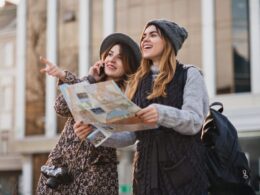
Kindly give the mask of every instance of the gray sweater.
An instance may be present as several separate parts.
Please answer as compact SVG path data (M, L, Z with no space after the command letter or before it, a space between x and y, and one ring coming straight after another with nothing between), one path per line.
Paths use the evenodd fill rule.
M208 112L208 108L209 104L208 96L205 84L201 71L197 68L191 65L186 66L191 66L188 70L186 83L184 88L183 103L182 108L178 109L173 107L160 104L153 104L156 108L159 114L158 125L167 127L172 129L184 135L193 135L199 132L206 116ZM136 139L135 132L119 132L115 133L102 144L102 146L118 148L120 147L124 147L135 144ZM155 78L158 73L158 70L154 65L151 69Z

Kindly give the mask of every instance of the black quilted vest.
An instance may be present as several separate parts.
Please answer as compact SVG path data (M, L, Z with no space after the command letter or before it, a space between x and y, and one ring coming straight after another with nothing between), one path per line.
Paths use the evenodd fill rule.
M200 135L198 134L194 136L186 136L178 133L172 129L161 126L157 129L140 131L136 132L138 142L135 156L133 190L135 195L199 195L206 191L208 182L205 172L203 156L204 150L200 140ZM181 109L183 102L183 93L187 75L187 68L177 62L176 72L174 78L167 86L167 97L161 97L151 100L147 100L146 97L151 90L153 80L151 73L140 80L139 86L133 100L136 104L143 108L152 103L158 103L174 107Z

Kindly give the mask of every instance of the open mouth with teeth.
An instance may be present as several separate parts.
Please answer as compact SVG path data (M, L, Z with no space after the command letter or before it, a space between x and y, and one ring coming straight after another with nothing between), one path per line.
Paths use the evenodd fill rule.
M152 47L152 45L145 45L144 44L143 49L151 49Z

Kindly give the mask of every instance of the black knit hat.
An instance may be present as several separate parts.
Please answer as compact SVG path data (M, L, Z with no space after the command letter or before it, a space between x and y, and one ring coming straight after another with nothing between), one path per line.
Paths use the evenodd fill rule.
M136 71L140 64L141 58L141 53L139 47L135 41L133 39L126 35L121 33L114 33L109 35L102 41L100 48L100 57L106 50L114 45L119 44L123 44L127 46L132 52L134 56L134 64L130 64L130 65L134 71Z
M178 51L182 46L183 43L188 36L188 33L185 28L181 27L177 24L173 22L165 20L153 20L149 22L148 22L147 26L154 25L159 28L166 37L170 40L175 51L176 56L178 52Z

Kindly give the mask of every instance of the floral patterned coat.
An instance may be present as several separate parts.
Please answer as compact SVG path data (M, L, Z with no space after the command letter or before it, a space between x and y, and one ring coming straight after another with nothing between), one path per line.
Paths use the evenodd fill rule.
M101 146L96 148L86 140L80 145L81 141L74 132L73 126L75 122L61 93L57 98L55 104L55 109L58 114L64 117L68 117L68 119L61 134L58 142L52 151L50 153L46 165L54 165L60 167L67 167L69 170L73 178L72 182L68 184L60 184L56 189L52 189L47 186L46 185L47 178L42 174L41 174L36 191L38 195L45 195L49 194L60 195L116 195L118 194L118 181L116 149ZM65 83L71 84L83 81L87 81L87 76L82 79L78 79L70 72L66 71Z

